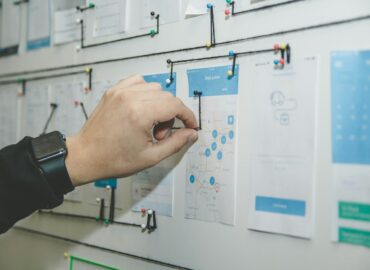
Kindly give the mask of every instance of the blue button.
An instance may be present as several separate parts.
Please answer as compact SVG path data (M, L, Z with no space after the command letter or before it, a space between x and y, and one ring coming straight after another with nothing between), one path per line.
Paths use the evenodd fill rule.
M304 201L288 199L276 198L270 197L258 196L256 197L255 206L255 210L258 211L276 213L297 216L305 216L306 203Z
M233 130L230 130L228 136L229 134L229 138L232 139L234 138L234 134Z
M117 188L117 179L104 179L96 181L94 185L96 186L94 187L102 188L106 188L108 186L112 188L113 189Z
M221 143L224 144L226 143L226 136L222 136L221 139Z
M217 143L215 142L213 142L211 146L211 147L213 151L216 150L217 146Z
M211 152L209 148L208 147L205 151L206 158L207 156L208 158L211 154Z
M217 154L217 159L220 160L222 159L223 155L223 154L220 150Z
M215 183L215 177L211 176L209 182L211 183L209 184L213 186Z
M213 130L212 133L213 138L215 138L219 135L218 134L217 130Z
M228 124L230 125L234 124L234 116L233 115L229 115L228 118Z
M190 175L189 179L190 183L194 183L195 181L195 176L194 175Z

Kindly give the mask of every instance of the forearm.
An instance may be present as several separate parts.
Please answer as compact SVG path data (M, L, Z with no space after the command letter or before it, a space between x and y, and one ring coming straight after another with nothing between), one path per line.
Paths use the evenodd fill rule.
M0 150L0 233L7 231L14 223L39 209L49 209L60 205L63 201L63 192L56 190L53 186L44 176L34 160L30 142L32 138L26 137L16 145L12 145ZM65 179L65 185L64 190L72 190L73 186L68 179Z

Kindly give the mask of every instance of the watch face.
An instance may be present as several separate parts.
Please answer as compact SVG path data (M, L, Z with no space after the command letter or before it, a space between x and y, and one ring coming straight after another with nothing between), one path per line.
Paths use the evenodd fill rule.
M40 160L59 154L57 153L64 154L66 153L66 146L62 136L59 132L53 132L46 134L36 138L31 141L34 153L36 159L40 161Z

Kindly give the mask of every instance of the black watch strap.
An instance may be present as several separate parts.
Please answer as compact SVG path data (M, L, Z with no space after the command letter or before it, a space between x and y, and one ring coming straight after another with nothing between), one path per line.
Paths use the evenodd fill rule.
M48 181L55 191L65 194L73 190L74 188L70 180L69 174L68 174L65 163L65 158L63 157L59 157L61 158L52 159L45 162L40 163L39 165Z

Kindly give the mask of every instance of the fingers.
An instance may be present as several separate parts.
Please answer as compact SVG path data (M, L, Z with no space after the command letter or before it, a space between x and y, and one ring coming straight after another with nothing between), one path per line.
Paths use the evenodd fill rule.
M133 85L145 83L145 81L142 76L135 74L137 75L133 75L125 79L121 80L117 83L115 87L121 88L125 88L133 86Z
M187 107L183 103L180 99L174 97L163 100L158 101L151 104L150 109L153 113L151 116L151 125L166 122L176 118L180 119L184 124L185 128L196 129L197 125L196 119L194 113Z
M178 152L188 144L193 143L198 139L198 134L195 130L191 129L184 128L177 131L173 133L170 137L166 138L155 144L149 149L147 154L151 157L154 157L155 164L166 158Z
M171 130L175 121L175 119L172 119L172 120L165 122L159 124L154 127L153 134L154 138L158 141L160 141L164 139L170 135L171 134Z

